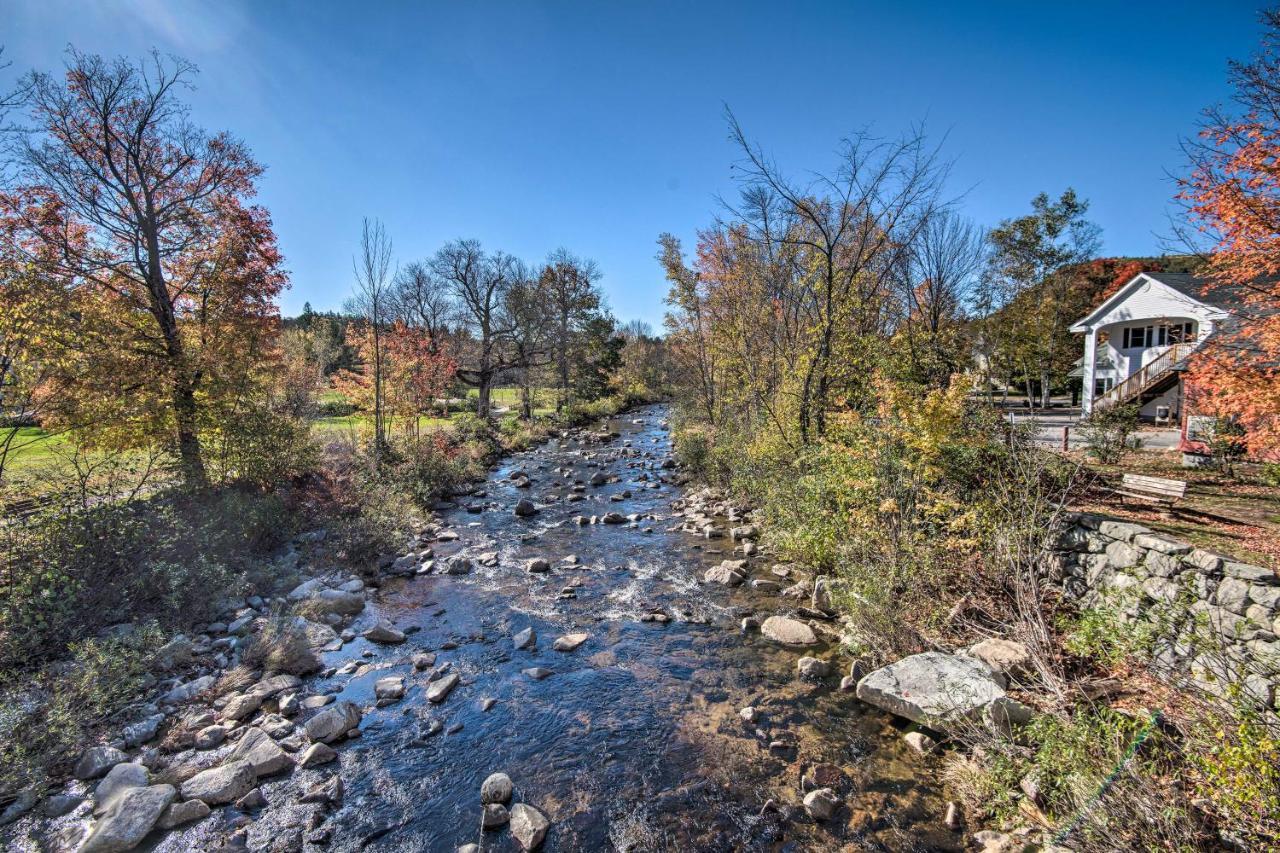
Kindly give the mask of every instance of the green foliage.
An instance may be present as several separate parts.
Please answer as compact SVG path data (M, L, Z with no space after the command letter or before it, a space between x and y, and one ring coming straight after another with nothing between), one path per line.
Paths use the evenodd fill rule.
M1236 834L1259 845L1258 849L1280 837L1280 739L1274 722L1268 724L1257 711L1239 705L1232 709L1214 709L1193 731L1189 750L1196 773L1194 784L1197 794L1210 802L1218 818Z
M1073 619L1064 620L1062 626L1065 630L1063 645L1069 651L1081 657L1093 659L1109 666L1115 666L1127 660L1144 660L1152 653L1157 634L1157 628L1149 621L1124 618L1124 608L1115 603L1107 603L1086 610Z
M70 644L67 660L40 670L6 671L0 678L0 794L41 786L47 777L69 764L92 738L95 729L136 698L145 681L153 653L161 645L161 633L151 624L116 637L87 639Z
M496 442L492 424L488 421L471 412L466 412L455 416L452 422L452 427L456 440L462 444L479 444L494 446Z
M1138 427L1138 406L1131 404L1095 408L1088 418L1080 423L1079 430L1084 438L1087 452L1103 464L1113 464L1119 461L1131 446L1131 437Z
M1236 418L1225 418L1221 417L1216 419L1209 444L1211 457L1224 473L1231 475L1234 470L1234 465L1245 456L1248 448L1247 433L1242 423Z
M119 621L155 620L163 626L184 626L211 615L221 598L243 587L247 573L256 568L256 555L280 543L295 527L279 496L229 488L195 496L167 495L126 503L101 503L86 509L59 509L0 531L4 539L4 603L0 613L0 671L35 658L58 656L71 643Z
M1262 465L1261 474L1262 481L1267 485L1274 488L1280 488L1280 463L1267 463Z

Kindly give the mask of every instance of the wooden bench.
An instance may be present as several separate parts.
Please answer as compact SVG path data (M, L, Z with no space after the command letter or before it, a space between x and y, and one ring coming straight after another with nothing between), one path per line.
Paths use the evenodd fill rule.
M1142 499L1152 503L1171 506L1185 497L1188 482L1156 477L1125 473L1122 477L1119 487L1113 489L1113 492L1120 495Z

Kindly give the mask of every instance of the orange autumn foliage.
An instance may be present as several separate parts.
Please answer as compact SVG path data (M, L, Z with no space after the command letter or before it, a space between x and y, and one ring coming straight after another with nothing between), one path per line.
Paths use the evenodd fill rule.
M1280 451L1280 100L1280 13L1267 13L1262 52L1248 64L1232 64L1232 77L1237 101L1246 107L1242 115L1231 115L1218 110L1209 110L1198 142L1190 145L1192 173L1180 181L1179 199L1185 203L1195 226L1214 243L1208 272L1213 282L1206 296L1212 300L1214 291L1230 287L1239 304L1232 306L1242 321L1238 332L1218 336L1198 352L1188 379L1195 385L1197 409L1207 413L1237 419L1246 427L1251 453L1266 457Z

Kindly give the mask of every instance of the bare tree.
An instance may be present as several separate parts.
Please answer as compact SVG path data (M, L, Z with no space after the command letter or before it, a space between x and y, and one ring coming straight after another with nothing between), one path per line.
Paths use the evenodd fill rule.
M355 278L355 290L347 305L348 311L361 317L368 326L372 347L374 398L375 459L380 460L386 439L383 398L384 365L383 336L386 326L393 318L392 281L392 242L381 222L364 218L359 253L353 257L353 271Z
M486 253L477 240L456 240L447 244L436 253L431 262L431 270L449 285L474 341L475 353L470 366L460 367L456 375L478 389L477 414L483 418L489 417L492 386L497 376L504 370L518 363L508 357L506 352L513 330L512 319L505 309L509 290L517 283L529 278L524 264L514 257L501 251Z
M448 284L435 275L428 263L413 261L402 268L396 277L391 294L392 309L395 316L409 326L424 331L428 336L433 353L439 352L458 310Z
M807 255L806 274L795 279L801 290L794 303L802 310L815 338L802 363L798 413L799 436L803 443L823 435L830 401L838 335L867 336L882 329L886 296L919 233L939 203L940 190L947 170L920 130L887 142L862 133L843 141L836 171L797 183L748 139L733 113L727 112L731 138L744 155L735 170L743 189L738 206L725 205L750 239L781 249L799 249Z
M943 387L954 373L964 368L969 354L967 342L957 334L966 309L972 302L987 255L986 235L982 229L949 208L940 208L929 217L915 240L897 287L901 310L898 328L906 343L908 354L916 366L916 373L935 387Z
M506 294L504 312L509 321L511 359L518 374L521 394L521 416L527 419L533 416L535 390L534 381L548 361L548 353L556 351L555 340L558 329L558 319L553 302L544 289L545 281L544 277L537 280L527 278L516 281Z

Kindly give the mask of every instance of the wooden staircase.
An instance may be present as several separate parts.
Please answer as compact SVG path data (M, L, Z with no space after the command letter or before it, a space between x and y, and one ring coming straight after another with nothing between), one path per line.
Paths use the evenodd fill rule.
M1175 377L1182 361L1196 349L1196 343L1180 343L1171 345L1158 356L1104 394L1093 401L1093 410L1098 411L1114 405L1124 404L1154 392L1163 391L1169 381Z

